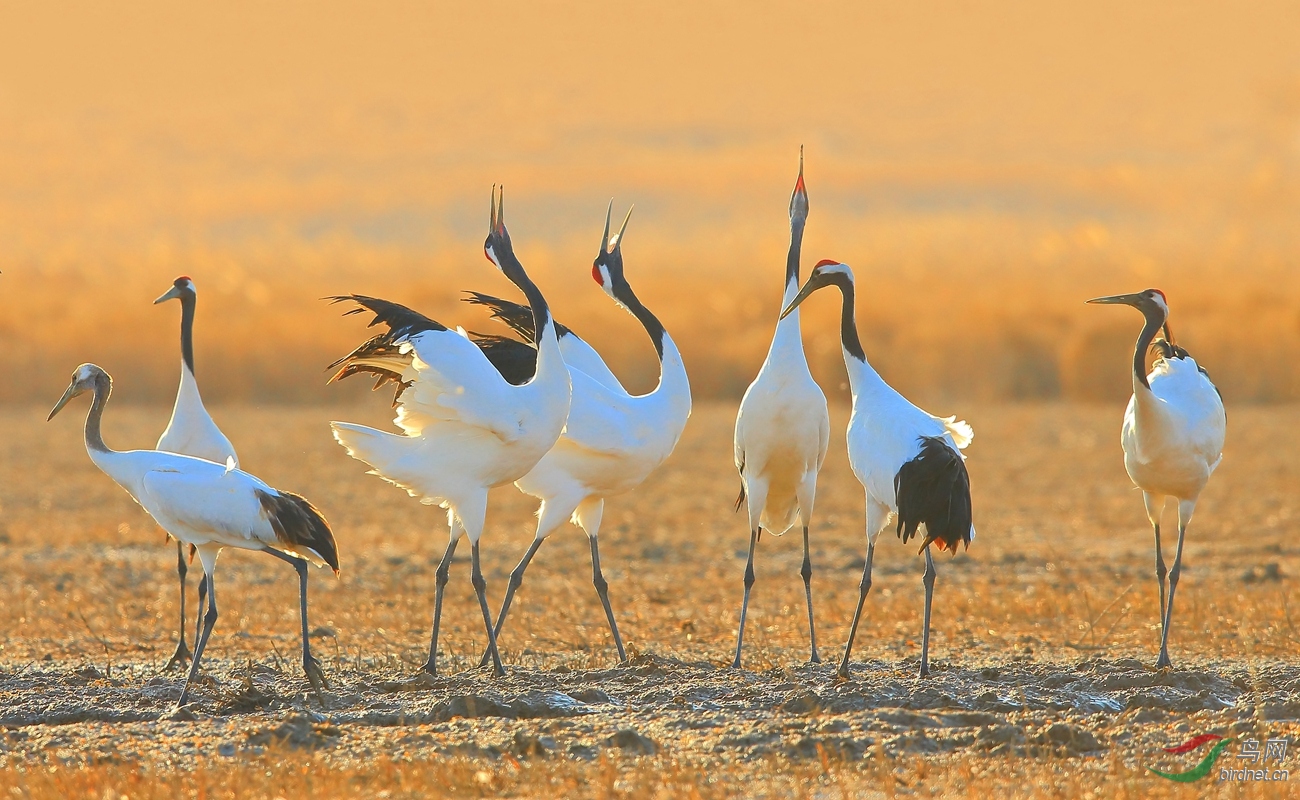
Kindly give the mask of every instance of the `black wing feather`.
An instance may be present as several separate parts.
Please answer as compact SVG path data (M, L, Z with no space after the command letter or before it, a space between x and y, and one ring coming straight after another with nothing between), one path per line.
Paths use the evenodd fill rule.
M968 547L971 539L972 515L969 476L962 458L942 437L923 437L919 454L900 468L894 479L897 508L897 533L905 543L917 532L920 525L925 524L926 537L921 546L922 551L933 542L942 550L955 550L959 542Z
M486 307L490 310L492 317L501 321L512 329L527 342L535 342L534 317L530 306L510 301L475 291L466 291L467 297L462 299L465 302ZM572 330L555 320L556 333L558 337L573 335Z
M394 407L409 383L401 381L401 373L373 364L357 364L357 360L399 356L400 341L424 331L447 331L446 326L398 303L361 295L343 295L324 298L334 303L352 301L358 306L344 313L344 317L369 311L375 315L367 327L383 324L389 326L387 331L377 334L346 355L329 365L328 369L340 368L331 378L331 382L361 373L376 375L375 391L390 381L398 385L393 400Z
M518 340L503 336L470 332L470 337L506 381L514 385L522 385L532 379L536 371L537 351L532 345Z

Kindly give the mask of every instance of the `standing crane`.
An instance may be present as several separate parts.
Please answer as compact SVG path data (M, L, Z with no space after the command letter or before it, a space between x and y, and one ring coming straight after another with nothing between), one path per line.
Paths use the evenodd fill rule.
M1169 308L1166 297L1158 288L1137 293L1094 298L1086 302L1094 304L1121 304L1133 306L1143 314L1146 322L1138 337L1132 361L1133 394L1126 409L1121 435L1126 471L1135 485L1142 490L1147 516L1154 530L1156 571L1159 586L1162 633L1157 668L1171 667L1168 644L1176 588L1180 577L1185 534L1199 495L1221 460L1226 431L1226 415L1221 396L1207 374L1183 347L1176 345L1168 324ZM1170 496L1178 503L1178 541L1172 569L1167 572L1161 549L1160 517ZM1146 354L1154 346L1160 353L1148 376L1144 369ZM1163 326L1165 339L1154 339ZM1166 574L1169 581L1166 601Z
M735 425L734 454L742 485L736 508L747 500L750 541L744 580L744 589L733 668L740 668L749 597L754 581L754 555L762 530L780 536L798 521L802 523L804 554L802 572L808 609L811 663L821 663L816 643L811 584L812 571L809 536L818 473L828 450L830 422L825 395L810 374L802 342L799 313L795 311L779 319L766 359L742 400ZM799 265L802 239L809 209L803 174L803 156L801 147L799 172L789 205L790 235L782 302L783 309L793 301L799 289Z
M834 260L819 261L806 283L781 314L787 316L815 291L826 286L838 286L842 295L840 342L852 393L852 410L847 433L850 466L866 491L866 528L868 547L858 601L838 675L849 677L849 660L866 597L872 585L872 566L876 539L894 514L897 518L896 532L905 544L923 526L926 529L919 551L925 554L923 635L919 675L929 676L929 641L932 599L936 573L930 545L955 553L959 542L968 547L974 536L969 478L961 451L974 436L969 424L954 417L940 418L921 410L888 385L867 361L856 330L854 282L850 267Z
M571 392L570 375L558 345L556 327L545 299L515 256L494 186L489 234L484 245L485 256L528 298L535 330L540 331L534 375L520 386L509 383L468 336L395 303L358 295L331 298L358 304L349 314L370 311L375 315L371 325L382 323L388 327L331 366L339 368L332 381L362 372L378 375L377 387L390 381L398 385L393 403L398 409L395 423L404 433L395 434L347 422L331 422L335 438L353 457L371 466L373 473L427 503L447 509L451 538L436 572L433 630L424 671L435 675L442 600L454 551L461 536L468 535L472 549L472 580L479 602L496 675L504 674L497 647L480 564L479 542L484 528L489 488L517 481L534 467L558 440L569 413Z
M558 325L560 349L569 370L573 389L572 402L564 432L554 446L531 471L515 482L519 490L541 500L535 538L512 573L494 630L498 638L525 571L546 538L569 518L589 536L593 581L608 621L620 662L627 659L608 596L608 586L600 567L598 536L606 498L637 488L674 450L692 409L689 382L681 355L659 320L641 302L624 276L621 246L631 210L613 240L610 236L611 200L599 253L592 266L592 278L617 303L642 323L660 360L660 382L654 391L638 397L627 392L593 348L566 328ZM476 342L504 374L521 367L529 375L528 361L536 359L533 322L528 307L475 292L468 301L486 306L527 341L495 336L475 335Z
M223 464L228 463L238 466L238 458L232 445L213 420L202 402L194 372L193 329L196 307L196 288L191 277L182 275L175 280L171 288L154 301L156 305L175 298L181 302L181 377L175 402L169 423L156 445L157 450L188 455ZM180 594L180 620L177 646L165 669L182 665L192 657L185 638L186 619L186 578L188 569L184 543L177 539L177 570ZM200 580L198 588L199 597L195 636L197 641L204 611L206 581Z
M106 446L101 433L102 416L112 390L112 379L101 367L87 363L77 367L69 386L46 420L54 418L71 399L89 391L94 394L84 427L85 446L93 463L133 497L169 535L197 550L207 586L207 602L202 633L196 642L190 669L176 707L184 707L218 615L213 577L218 556L224 547L261 551L293 565L299 576L303 669L322 704L321 687L326 685L320 663L310 652L307 601L307 562L330 566L338 576L339 566L337 548L328 522L311 503L299 495L274 489L256 477L234 467L232 461L224 465L191 456L156 450L115 451Z

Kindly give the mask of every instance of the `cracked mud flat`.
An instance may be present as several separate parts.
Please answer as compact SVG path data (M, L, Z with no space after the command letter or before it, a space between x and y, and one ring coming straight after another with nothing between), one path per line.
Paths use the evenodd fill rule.
M446 677L333 670L323 709L315 695L304 693L301 678L265 664L227 665L218 661L197 687L195 702L179 715L172 713L180 679L153 675L153 665L120 666L107 676L90 667L74 672L33 667L0 675L0 724L7 728L0 745L8 759L108 760L181 765L199 756L217 759L264 753L269 746L323 752L331 760L432 756L597 758L603 753L621 756L670 755L690 761L717 758L860 759L873 747L891 757L965 753L1012 756L1100 756L1112 749L1139 752L1178 743L1181 730L1244 733L1265 722L1272 731L1300 732L1300 666L1266 663L1251 671L1216 662L1158 672L1135 660L1085 659L1069 665L1020 662L969 668L939 663L928 681L916 678L913 665L855 664L850 681L836 680L833 665L808 665L752 672L646 653L634 656L626 665L597 670L512 668L502 679L477 670Z

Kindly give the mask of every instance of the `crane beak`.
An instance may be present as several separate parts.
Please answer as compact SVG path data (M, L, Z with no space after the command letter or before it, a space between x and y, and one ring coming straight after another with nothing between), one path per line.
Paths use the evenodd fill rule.
M627 214L624 219L617 234L613 240L613 251L620 251L621 245L634 205L629 207ZM611 209L612 207L612 200L611 202Z
M607 214L599 252L603 255L609 253L609 238L613 201L612 197L607 208Z
M171 299L181 299L181 291L178 287L173 286L166 292L153 301L153 304L159 304Z
M779 321L784 319L791 313L806 299L815 291L830 283L818 279L818 275L812 275L794 299L781 313L779 317Z
M59 413L71 399L79 394L78 388L75 381L69 385L63 395L47 417L47 422L53 419L53 417Z
M809 207L808 197L804 181L803 168L803 145L800 149L799 170L797 180L791 197L789 213L791 219L805 221L808 215Z
M1141 299L1141 295L1137 293L1126 294L1100 297L1085 301L1090 304L1123 304L1137 307Z

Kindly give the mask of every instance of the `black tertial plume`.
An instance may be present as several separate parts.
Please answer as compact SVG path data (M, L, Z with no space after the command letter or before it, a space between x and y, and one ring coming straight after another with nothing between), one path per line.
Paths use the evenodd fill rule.
M921 444L920 453L901 467L893 480L898 511L896 531L905 543L916 533L920 525L925 524L926 534L920 550L934 543L942 550L955 551L958 542L968 547L971 540L972 516L969 478L963 459L942 437L924 437L919 437Z

